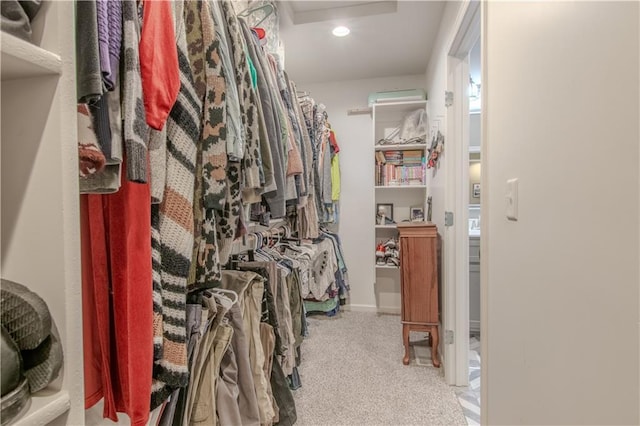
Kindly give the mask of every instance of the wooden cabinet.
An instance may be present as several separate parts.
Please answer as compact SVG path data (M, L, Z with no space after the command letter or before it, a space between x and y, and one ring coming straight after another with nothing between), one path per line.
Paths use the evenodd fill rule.
M439 332L438 258L438 236L436 227L433 223L417 222L399 223L398 228L400 240L401 282L401 320L403 327L403 339L405 351L403 361L404 365L409 365L409 335L411 331L429 332L430 337L432 362L435 367L440 367L440 360L438 354Z

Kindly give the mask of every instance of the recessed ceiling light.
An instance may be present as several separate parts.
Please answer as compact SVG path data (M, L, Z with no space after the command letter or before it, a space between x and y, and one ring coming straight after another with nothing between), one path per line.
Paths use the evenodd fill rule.
M341 37L343 37L349 34L350 33L350 29L344 26L338 26L334 28L332 32L334 36Z

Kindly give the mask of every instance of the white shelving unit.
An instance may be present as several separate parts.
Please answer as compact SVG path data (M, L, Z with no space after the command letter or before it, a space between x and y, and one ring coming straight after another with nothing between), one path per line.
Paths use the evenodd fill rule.
M422 155L426 160L428 153L426 144L387 144L381 145L376 143L387 136L395 129L402 125L404 118L410 113L420 109L427 109L427 101L418 101L396 102L374 104L372 108L373 126L373 140L372 145L375 154L380 154L377 152L418 150L423 151ZM374 185L374 194L375 204L371 210L377 211L377 204L393 204L393 220L397 223L410 220L410 213L411 207L421 207L426 215L427 185L427 173L423 173L422 184L394 185ZM376 265L376 280L375 291L379 310L400 313L400 282L399 267L392 265ZM384 225L375 225L375 243L398 237L397 224L386 224ZM375 246L372 250L372 256L375 260Z
M76 425L84 425L82 334L82 307L80 269L78 163L76 117L74 3L66 1L44 2L33 23L33 44L4 33L0 36L1 64L1 136L0 140L1 178L1 251L0 274L4 278L24 284L46 301L57 328L64 351L64 366L60 377L45 389L32 396L30 405L14 422L19 425L44 425L50 423Z

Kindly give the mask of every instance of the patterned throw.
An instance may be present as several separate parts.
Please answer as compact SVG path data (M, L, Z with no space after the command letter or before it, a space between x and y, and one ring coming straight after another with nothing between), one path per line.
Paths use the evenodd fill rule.
M190 269L194 238L193 229L193 200L197 144L200 134L202 111L202 105L196 93L187 51L187 45L182 6L179 2L175 2L177 49L180 74L180 89L178 98L170 113L167 123L167 170L164 196L161 204L152 206L152 242L154 294L154 354L161 357L154 362L154 381L152 386L151 409L155 408L171 394L174 388L187 386L189 377L187 362L186 333L186 301L187 279ZM158 347L161 335L162 346Z

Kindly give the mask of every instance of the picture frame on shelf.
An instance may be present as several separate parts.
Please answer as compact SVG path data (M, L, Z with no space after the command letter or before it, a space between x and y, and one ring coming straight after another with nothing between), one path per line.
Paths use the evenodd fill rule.
M424 208L421 206L411 206L410 209L410 221L413 222L423 222L425 219L424 212Z
M387 224L387 220L393 221L393 203L376 203L376 224L383 225Z

